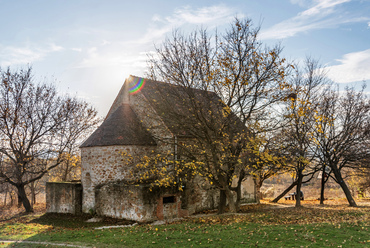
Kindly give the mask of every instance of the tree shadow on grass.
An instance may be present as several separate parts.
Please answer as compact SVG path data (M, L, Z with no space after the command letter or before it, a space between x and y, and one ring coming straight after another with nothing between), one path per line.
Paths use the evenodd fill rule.
M53 226L55 228L63 228L74 229L87 228L103 226L108 225L129 225L135 223L132 221L120 219L116 219L107 217L101 217L101 221L95 222L86 222L94 216L87 214L75 215L71 214L51 213L45 213L45 214L31 221L30 223L34 223Z
M84 248L89 247L94 247L94 239L98 240L101 230L95 230L95 227L107 226L128 225L133 224L134 222L126 220L103 217L99 222L86 222L94 216L86 214L77 215L54 213L46 213L36 217L24 224L37 224L31 226L29 230L23 229L24 235L29 237L8 237L12 240L20 240L16 243L9 244L12 247L82 247Z

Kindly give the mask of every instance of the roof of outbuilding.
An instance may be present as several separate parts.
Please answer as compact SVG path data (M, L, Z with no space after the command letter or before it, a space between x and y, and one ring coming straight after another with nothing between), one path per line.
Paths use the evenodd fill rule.
M114 112L110 113L99 128L79 147L109 146L114 145L157 145L150 133L145 129L140 121L134 112L131 108L129 104L122 104L114 110Z

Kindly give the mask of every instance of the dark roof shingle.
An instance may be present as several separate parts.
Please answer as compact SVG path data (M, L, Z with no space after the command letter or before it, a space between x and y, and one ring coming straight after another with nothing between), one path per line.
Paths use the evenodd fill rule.
M145 85L142 89L141 92L148 100L159 116L161 117L165 124L174 135L179 136L186 136L190 137L194 136L194 131L199 133L198 131L201 126L195 127L199 125L208 126L214 128L218 128L228 126L229 130L238 131L245 130L245 126L241 123L240 119L233 114L229 115L227 118L223 117L223 110L228 107L222 102L220 97L216 93L204 90L197 89L146 79Z
M109 114L102 124L80 147L108 146L115 145L157 145L150 133L145 129L140 121L134 112L131 108L129 104L122 104L113 112Z

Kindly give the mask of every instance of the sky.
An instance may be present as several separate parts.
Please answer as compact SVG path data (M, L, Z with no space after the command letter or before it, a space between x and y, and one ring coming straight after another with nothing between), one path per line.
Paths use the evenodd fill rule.
M369 85L366 91L370 93L370 0L230 0L226 1L208 0L129 0L0 0L0 66L3 70L9 67L14 70L32 66L35 80L51 82L55 84L60 92L75 95L91 103L99 112L100 116L105 116L128 75L145 76L147 55L163 42L165 38L170 36L173 30L178 29L186 33L201 27L221 32L228 27L235 17L252 19L255 26L261 26L259 39L268 46L280 43L284 48L282 55L290 61L301 62L308 56L319 60L321 65L326 68L328 77L343 87L352 86L359 88L363 84Z

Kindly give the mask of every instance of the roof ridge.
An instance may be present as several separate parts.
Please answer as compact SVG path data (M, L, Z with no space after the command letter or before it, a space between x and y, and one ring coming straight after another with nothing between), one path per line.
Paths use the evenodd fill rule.
M133 75L130 74L130 77L136 78L140 78L146 80L148 80L152 82L157 83L169 85L174 87L178 87L186 89L190 89L196 91L206 92L213 93L217 95L217 93L213 91L209 90L200 89L189 86L187 86L175 84L168 82L161 81L148 78L142 77L137 76Z

